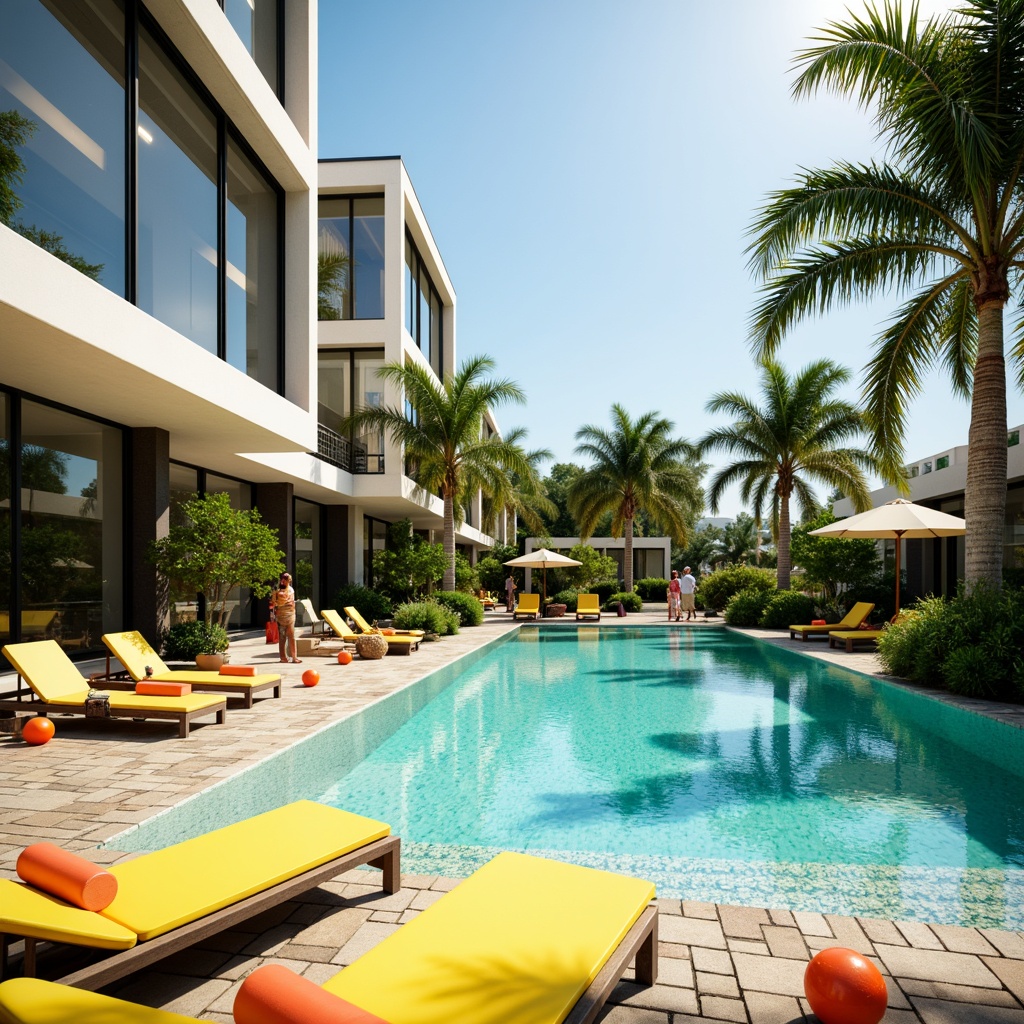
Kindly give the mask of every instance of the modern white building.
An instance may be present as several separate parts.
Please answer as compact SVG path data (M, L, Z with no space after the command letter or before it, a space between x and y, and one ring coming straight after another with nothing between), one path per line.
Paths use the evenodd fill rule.
M375 438L342 437L339 417L364 402L394 401L373 378L382 359L425 359L438 374L455 363L455 294L400 159L317 163L317 4L306 0L81 0L71 5L42 0L0 0L0 165L13 168L0 179L0 641L21 638L29 610L59 611L59 637L73 650L95 649L103 631L136 627L152 637L168 620L168 604L145 557L149 542L165 534L176 504L190 493L227 492L236 507L255 507L278 532L289 561L317 604L345 582L364 581L384 523L409 516L421 530L441 529L440 500L417 499L400 455ZM350 246L337 320L318 323L318 238ZM480 531L479 500L458 540L470 554L493 542ZM232 621L258 623L264 608L241 593Z
M633 579L637 580L650 577L667 578L670 572L671 552L671 538L664 536L654 537L633 537ZM601 537L591 537L584 542L603 555L613 558L617 565L620 582L624 577L625 538ZM581 542L579 537L554 537L543 540L529 536L525 541L525 554L547 545L553 550L565 553ZM532 585L532 570L525 569L524 590L529 591Z

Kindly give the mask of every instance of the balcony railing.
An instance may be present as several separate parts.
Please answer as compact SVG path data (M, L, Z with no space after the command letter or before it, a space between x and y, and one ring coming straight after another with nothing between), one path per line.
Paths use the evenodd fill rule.
M365 445L358 441L354 442L323 424L318 424L318 441L316 455L328 463L353 474L380 474L384 472L384 454L369 454Z

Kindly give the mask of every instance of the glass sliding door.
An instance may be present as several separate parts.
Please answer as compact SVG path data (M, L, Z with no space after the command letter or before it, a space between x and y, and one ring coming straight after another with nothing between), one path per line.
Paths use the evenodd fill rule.
M294 500L294 548L295 552L294 583L297 599L310 598L315 609L321 605L320 582L321 534L321 506L299 499Z

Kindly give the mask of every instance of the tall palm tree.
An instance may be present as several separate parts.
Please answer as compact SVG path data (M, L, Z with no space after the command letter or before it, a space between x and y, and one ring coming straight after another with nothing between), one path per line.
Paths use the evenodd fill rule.
M865 431L863 416L853 404L833 397L835 390L850 379L850 371L824 358L808 365L792 379L778 363L766 362L761 369L761 404L738 392L720 392L707 401L707 412L731 414L737 418L732 424L711 430L697 442L696 449L702 457L714 450L722 450L739 459L719 471L711 481L708 498L712 511L716 513L725 488L739 482L742 502L751 504L756 519L761 520L769 508L778 551L778 590L790 589L791 499L794 495L802 508L817 507L810 480L840 489L850 497L859 512L871 506L864 469L876 469L876 460L870 451L838 446Z
M535 449L524 453L530 468L530 474L526 477L513 473L502 478L503 489L489 496L486 503L483 526L486 531L493 534L499 523L505 521L507 535L515 545L514 524L519 519L534 533L544 533L547 528L544 517L555 517L558 512L557 506L545 495L540 473L539 464L552 458L552 452L547 449ZM521 445L528 431L522 427L509 429L504 438L509 444Z
M507 379L489 380L485 375L495 367L492 359L480 356L465 361L456 372L440 382L429 369L417 363L386 362L377 375L400 390L406 405L363 408L344 420L342 432L372 430L387 433L395 443L403 447L405 460L414 466L413 474L421 494L439 494L444 502L443 546L448 562L442 584L444 590L455 589L455 526L463 520L462 508L478 489L491 496L505 494L509 474L528 479L534 470L520 444L497 435L486 437L482 426L485 412L505 402L523 403L526 397L519 385Z
M645 413L634 422L622 405L614 404L611 411L613 424L610 432L593 425L585 425L576 432L576 454L590 457L594 463L573 481L568 494L568 505L579 526L581 539L589 537L604 514L612 512L612 536L624 536L624 587L629 592L633 586L633 537L635 516L642 510L680 545L685 544L690 523L700 514L704 504L699 473L685 461L693 452L686 440L672 438L673 423L654 412Z
M888 478L899 479L906 408L929 368L942 365L956 393L972 400L966 494L966 580L1000 585L1006 490L1006 391L1003 318L1009 300L1019 303L1024 245L1024 0L965 0L960 10L921 25L915 4L904 19L898 2L887 0L881 8L868 6L863 16L829 24L797 59L802 68L793 90L800 97L824 88L873 105L878 134L889 142L889 162L804 171L795 187L773 193L753 225L752 264L766 278L765 297L752 318L757 353L770 356L793 321L855 297L899 291L912 293L878 339L866 371L865 396L876 447ZM1024 384L1024 340L1018 331L1010 350L1018 385Z

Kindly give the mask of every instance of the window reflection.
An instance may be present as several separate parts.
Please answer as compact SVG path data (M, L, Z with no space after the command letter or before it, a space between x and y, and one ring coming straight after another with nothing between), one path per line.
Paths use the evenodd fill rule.
M45 3L34 0L0 0L0 136L11 150L0 163L0 184L13 188L13 203L0 198L0 220L117 294L125 294L124 11L118 0L77 0L73 3Z
M355 290L355 319L384 318L384 198L360 198L353 201L352 226Z
M319 203L318 240L318 320L351 319L351 310L349 279L351 260L350 228L351 202L347 199L321 199Z
M294 503L294 527L295 561L293 573L297 599L311 598L315 609L320 603L320 582L319 578L320 550L320 506L312 503L296 499Z
M438 378L443 377L443 307L438 293L423 260L411 238L407 234L405 249L405 327Z
M278 0L223 0L222 5L227 18L274 92L279 92L278 59Z
M364 197L324 197L319 200L318 245L318 319L323 320L350 319L379 319L384 317L384 278L385 268L384 245L384 196Z
M182 506L188 501L196 497L199 489L199 475L197 470L191 467L171 463L169 469L169 522L172 527L185 524ZM170 601L171 623L195 621L198 615L198 598L196 593L183 587L173 579L170 583Z
M318 354L318 422L337 434L341 434L342 421L354 410L382 405L383 399L383 384L378 374L384 363L384 351L379 349L342 349L338 350L320 350ZM384 437L382 432L374 431L356 435L343 435L343 443L351 445L350 462L345 467L356 473L384 473Z

